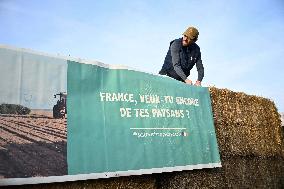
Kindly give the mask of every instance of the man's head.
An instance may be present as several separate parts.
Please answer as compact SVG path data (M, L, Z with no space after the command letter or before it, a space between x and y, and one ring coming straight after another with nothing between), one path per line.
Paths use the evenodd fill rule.
M194 27L189 27L183 34L183 38L182 42L183 46L187 46L194 42L196 42L198 38L199 33L197 29Z

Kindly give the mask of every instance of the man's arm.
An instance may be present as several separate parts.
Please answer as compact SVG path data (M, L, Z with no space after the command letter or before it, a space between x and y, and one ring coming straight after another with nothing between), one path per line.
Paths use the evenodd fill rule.
M201 54L200 52L197 60L196 65L196 66L198 74L198 79L196 80L200 82L198 83L201 84L201 82L204 76L204 69L203 64L201 58Z
M173 42L170 47L171 54L172 58L172 62L175 72L185 81L187 78L182 69L180 63L180 58L179 53L181 45L180 43L179 45L179 40L178 42L177 40Z

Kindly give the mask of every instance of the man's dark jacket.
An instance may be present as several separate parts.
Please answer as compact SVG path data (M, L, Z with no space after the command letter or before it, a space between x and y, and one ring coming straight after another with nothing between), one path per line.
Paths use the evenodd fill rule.
M204 69L201 58L201 54L199 46L195 43L193 43L186 47L182 46L182 37L171 42L170 45L169 49L165 58L164 63L161 70L158 74L167 75L173 78L181 81L185 81L188 76L190 75L190 71L196 63L196 65L198 73L198 81L202 81L202 80L204 76Z

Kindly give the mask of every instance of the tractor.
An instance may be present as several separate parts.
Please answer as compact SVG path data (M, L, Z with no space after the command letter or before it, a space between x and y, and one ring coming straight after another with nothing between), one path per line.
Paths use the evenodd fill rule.
M56 97L59 96L59 101L58 99L56 105L53 106L53 118L57 119L61 118L62 119L66 117L67 111L66 103L67 99L67 93L65 92L60 92L59 94L55 94L54 97L54 98L58 98Z

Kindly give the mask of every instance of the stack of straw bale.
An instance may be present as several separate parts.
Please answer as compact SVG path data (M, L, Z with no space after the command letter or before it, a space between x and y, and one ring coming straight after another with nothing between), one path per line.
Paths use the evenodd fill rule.
M239 92L234 92L227 89L218 89L213 86L210 90L214 122L222 163L222 168L196 170L170 173L165 173L156 179L158 188L279 188L284 187L284 144L280 116L274 103L268 99Z
M281 122L280 115L277 111L274 102L268 99L264 98L231 91L227 89L210 88L211 100L215 126L220 152L223 157L240 155L238 156L256 156L263 157L280 156L284 157L283 144L283 135L281 129Z
M212 86L210 89L215 128L222 162L222 168L207 169L177 172L139 176L135 176L105 179L62 183L46 184L31 186L22 186L22 188L47 188L51 189L60 188L76 189L83 188L181 188L279 188L284 187L284 147L283 134L281 126L280 114L278 113L274 103L268 99L239 92L234 92L227 89L218 89Z

